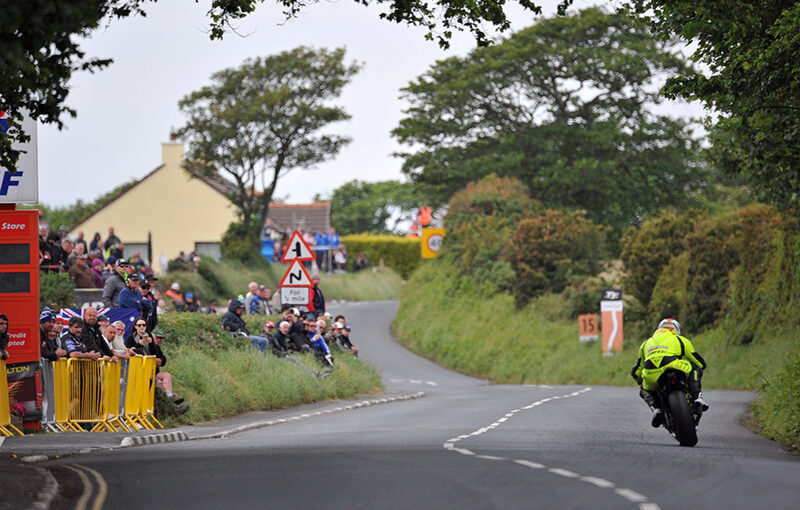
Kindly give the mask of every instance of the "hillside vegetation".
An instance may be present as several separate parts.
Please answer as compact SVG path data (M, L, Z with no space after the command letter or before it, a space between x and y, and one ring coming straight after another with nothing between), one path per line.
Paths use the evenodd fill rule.
M683 321L685 333L710 364L703 381L705 389L745 389L761 391L761 397L752 410L756 425L764 434L797 449L800 445L800 404L795 396L800 378L800 344L795 333L800 325L797 302L800 291L800 234L795 223L766 206L756 205L715 215L694 211L682 216L667 212L625 233L622 240L623 281L605 282L597 275L603 264L583 262L594 256L580 243L599 229L586 222L579 228L539 229L547 235L521 236L531 223L547 224L555 217L567 218L568 213L547 212L511 190L520 189L505 180L489 178L454 195L446 221L449 232L439 257L420 266L402 291L394 330L404 345L448 367L499 383L600 384L631 386L631 398L637 398L629 373L640 342L650 335L660 317L673 316ZM576 314L599 311L600 289L611 284L622 285L625 293L625 340L623 354L603 358L598 343L579 343ZM523 253L527 258L524 266L518 263Z

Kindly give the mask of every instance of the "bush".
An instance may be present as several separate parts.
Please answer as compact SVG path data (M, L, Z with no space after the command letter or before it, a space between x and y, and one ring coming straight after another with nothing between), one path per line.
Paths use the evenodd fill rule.
M800 352L796 352L778 373L769 379L762 387L763 397L753 406L754 416L761 429L761 433L784 444L796 451L800 451L800 401L797 397L800 392Z
M535 218L523 219L518 223L514 234L509 258L517 279L514 285L514 291L518 302L523 303L548 291L558 293L562 292L573 279L597 275L602 268L607 251L605 247L606 229L587 219L585 211L566 212L558 210L546 210L542 215Z
M391 235L379 235L359 234L340 237L341 242L347 249L349 256L348 264L352 269L352 263L359 252L364 251L371 265L376 266L382 258L385 265L391 268L405 278L418 266L421 260L421 252L420 239L402 237Z
M247 230L242 223L231 223L222 238L220 247L223 258L243 262L253 262L259 259L263 260L261 253L260 239L257 232Z
M69 308L74 306L75 300L74 290L76 286L67 273L39 272L39 308L40 310L47 306L56 311L62 308Z

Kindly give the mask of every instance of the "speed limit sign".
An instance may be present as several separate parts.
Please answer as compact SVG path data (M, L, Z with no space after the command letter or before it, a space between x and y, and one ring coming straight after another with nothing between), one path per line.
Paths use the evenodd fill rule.
M422 233L421 258L434 258L440 250L443 239L445 235L445 229L435 228L424 228Z

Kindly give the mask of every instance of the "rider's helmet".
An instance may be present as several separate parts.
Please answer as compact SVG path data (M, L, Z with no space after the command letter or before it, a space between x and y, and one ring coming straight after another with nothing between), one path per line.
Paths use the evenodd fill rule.
M676 320L672 318L666 318L662 319L658 325L657 329L667 328L673 330L676 334L681 335L681 328L680 323Z

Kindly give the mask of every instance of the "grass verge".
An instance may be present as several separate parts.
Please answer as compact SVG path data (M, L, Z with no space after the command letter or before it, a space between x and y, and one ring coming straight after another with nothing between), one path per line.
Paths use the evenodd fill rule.
M305 369L288 360L265 354L252 347L247 339L230 335L221 329L219 316L184 314L164 314L158 326L167 333L162 347L168 359L165 369L173 375L175 393L184 396L191 405L190 411L176 419L168 419L165 425L172 426L182 423L199 423L251 411L285 408L318 401L348 398L382 392L379 374L373 367L344 353L335 356L337 366L328 377L320 378L310 373L321 369L311 354L297 356Z
M165 288L173 281L180 281L183 292L190 291L200 297L201 303L205 304L209 299L214 298L223 305L232 297L247 294L247 285L251 280L269 286L275 291L288 268L286 264L247 266L238 262L225 260L218 262L203 256L198 272L172 271L162 279L167 281L160 287ZM337 299L349 301L390 300L397 299L402 282L401 277L389 268L372 268L371 270L355 273L333 274L321 274L320 286L327 300Z

